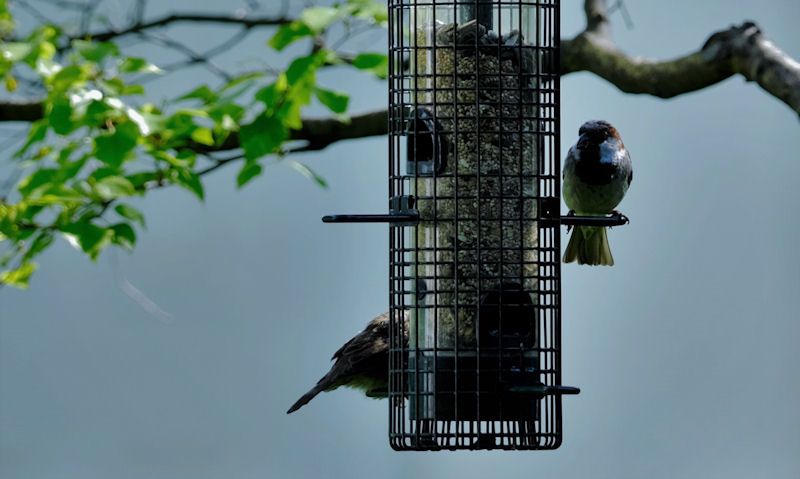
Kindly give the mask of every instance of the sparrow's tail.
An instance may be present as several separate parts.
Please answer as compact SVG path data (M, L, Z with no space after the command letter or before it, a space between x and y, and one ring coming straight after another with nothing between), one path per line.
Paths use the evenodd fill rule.
M325 389L321 386L318 384L302 396L291 406L287 412L288 415L296 411L305 405L313 399L317 395Z
M606 227L601 227L576 226L573 231L568 244L564 257L564 263L576 262L581 265L600 265L613 266L614 262L607 238Z
M314 387L302 396L291 406L287 412L287 414L291 414L305 405L309 402L321 392L328 390L331 386L333 382L331 377L333 370L320 379Z

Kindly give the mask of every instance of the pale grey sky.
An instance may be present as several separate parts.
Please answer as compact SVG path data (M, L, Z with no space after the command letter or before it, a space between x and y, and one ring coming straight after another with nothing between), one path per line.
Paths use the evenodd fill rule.
M563 382L582 387L582 395L564 399L565 445L556 452L394 453L387 443L387 405L345 390L323 395L295 415L286 416L285 409L327 370L331 353L375 315L387 310L387 227L323 225L318 218L329 212L377 212L386 207L386 138L347 142L302 158L329 180L326 192L288 168L275 166L241 192L235 189L235 169L210 177L205 204L174 188L152 193L141 205L149 220L134 254L116 253L121 272L175 318L167 324L154 318L120 292L108 253L95 265L61 241L46 255L29 291L0 290L0 477L33 479L182 478L383 478L485 477L797 479L800 475L800 220L797 214L800 161L800 120L790 109L740 78L670 101L624 94L589 74L576 74L563 78L563 147L565 152L584 119L605 118L620 129L634 161L635 181L621 208L633 222L609 233L617 264L614 268L564 267ZM712 31L754 18L778 45L800 59L800 5L796 0L627 2L636 27L629 31L615 14L616 38L624 49L643 56L670 57L698 48ZM386 103L385 84L347 71L325 72L323 82L354 92L353 112L376 108ZM234 7L206 0L153 2L150 13L191 8L219 11ZM258 34L222 61L229 66L264 55L263 36ZM563 32L569 36L583 26L579 0L563 1ZM197 72L161 83L159 93L186 91L202 74ZM222 31L183 26L178 30L198 44L210 43ZM371 48L384 49L384 36L372 37Z

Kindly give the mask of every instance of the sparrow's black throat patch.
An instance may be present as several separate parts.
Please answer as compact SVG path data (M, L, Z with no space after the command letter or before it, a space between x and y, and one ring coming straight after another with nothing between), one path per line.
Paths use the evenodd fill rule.
M600 160L600 148L599 144L592 142L588 142L584 147L578 150L578 160L575 164L575 176L582 182L589 185L603 185L611 183L617 171L617 166L610 163L602 163Z

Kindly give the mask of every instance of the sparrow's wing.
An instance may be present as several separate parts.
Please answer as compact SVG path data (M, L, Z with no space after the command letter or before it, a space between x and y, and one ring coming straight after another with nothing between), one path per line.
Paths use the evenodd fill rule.
M629 187L631 183L633 178L633 170L630 155L627 149L625 149L625 156L624 161L626 165L628 170L627 184Z
M386 313L376 318L368 324L365 329L345 344L333 357L335 361L328 376L330 383L328 387L332 389L344 384L348 384L360 378L385 378L388 383L389 333L389 315Z
M566 179L567 171L572 168L577 160L578 156L576 149L574 144L568 151L567 156L566 156L562 170L562 180Z

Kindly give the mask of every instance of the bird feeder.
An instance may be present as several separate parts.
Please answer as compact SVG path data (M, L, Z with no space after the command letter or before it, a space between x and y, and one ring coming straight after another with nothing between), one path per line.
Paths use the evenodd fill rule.
M559 66L559 1L463 0L389 0L389 215L328 215L326 222L390 222L390 325L389 398L391 447L400 450L485 449L556 449L562 441L562 395L579 393L579 389L561 385L561 327L560 226L567 224L614 225L615 218L560 217Z

